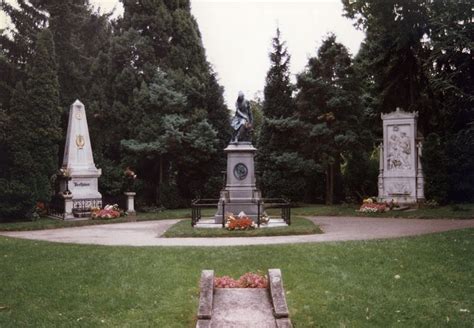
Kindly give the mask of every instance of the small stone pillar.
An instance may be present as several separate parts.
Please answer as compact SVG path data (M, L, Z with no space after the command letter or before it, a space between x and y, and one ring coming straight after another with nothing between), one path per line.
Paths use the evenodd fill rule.
M424 191L424 178L421 161L422 153L422 141L418 141L417 146L417 155L418 153L417 160L417 195L418 201L423 201L425 200Z
M379 169L378 182L378 186L379 194L383 193L383 187L384 165L384 158L383 151L384 153L383 141L379 146Z
M72 194L68 193L70 194L62 194L62 195L64 199L64 210L63 219L65 220L69 220L74 219L73 210L73 198Z
M123 193L127 196L126 209L126 213L127 211L128 215L136 215L136 212L134 206L134 198L136 194L135 192L127 192Z

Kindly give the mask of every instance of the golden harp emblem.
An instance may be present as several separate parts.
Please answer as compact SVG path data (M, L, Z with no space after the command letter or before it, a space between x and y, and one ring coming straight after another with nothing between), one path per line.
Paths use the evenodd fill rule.
M83 149L83 148L85 144L85 140L83 136L81 135L77 135L76 138L76 144L78 148L79 149Z

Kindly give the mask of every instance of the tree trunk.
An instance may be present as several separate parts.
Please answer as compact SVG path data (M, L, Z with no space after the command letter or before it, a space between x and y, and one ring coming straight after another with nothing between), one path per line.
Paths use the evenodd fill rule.
M326 205L332 205L334 202L334 164L329 164L329 165L326 171Z
M159 184L160 186L163 182L163 158L161 154L160 158L160 162L159 166L160 164L159 179Z
M159 160L158 177L158 181L156 189L156 204L160 204L160 191L163 181L163 157L161 154Z

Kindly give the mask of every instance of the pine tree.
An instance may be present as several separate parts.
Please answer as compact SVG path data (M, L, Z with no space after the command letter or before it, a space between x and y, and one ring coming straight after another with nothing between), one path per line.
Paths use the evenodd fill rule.
M87 93L87 78L88 70L91 64L91 56L97 55L97 53L91 53L92 50L104 46L104 42L100 38L103 29L98 24L94 24L94 17L98 16L92 14L88 0L30 0L33 5L49 14L48 22L56 47L56 54L58 70L60 105L66 115L68 107L78 98L87 103L86 95ZM95 33L90 33L91 28L95 28Z
M52 194L50 183L50 178L56 171L58 167L58 159L59 143L62 138L61 119L61 111L59 105L59 87L54 43L52 33L47 29L39 31L35 52L31 66L28 71L29 75L27 82L27 90L29 101L29 108L24 114L29 125L26 130L30 133L29 151L33 161L31 174L35 174L36 180L35 187L37 200L45 201L49 201Z
M16 123L6 127L5 145L2 150L2 163L5 168L0 174L0 218L20 219L31 217L33 213L36 197L36 186L35 175L32 171L34 167L34 161L30 153L32 138L31 131L27 128L32 128L32 124L26 114L30 105L28 100L28 96L21 82L18 82L12 95L9 120ZM33 168L29 168L31 164Z
M435 133L441 142L433 142L436 138L432 136L426 142L425 148L432 149L436 144L436 156L446 159L442 161L424 161L427 185L427 195L445 203L451 200L466 201L465 195L474 195L474 164L470 160L472 152L471 143L466 141L473 137L472 122L474 122L474 104L472 76L472 56L470 52L473 31L471 3L462 1L411 1L393 0L381 2L374 0L355 1L343 0L346 16L355 19L355 25L366 32L366 38L357 59L360 70L365 72L364 89L372 125L364 126L375 134L381 135L379 113L393 111L398 106L406 110L419 112L418 128L420 133L425 136ZM447 181L451 182L449 187L442 181L436 184L437 172L447 172ZM460 187L451 189L451 185Z
M430 1L405 1L393 0L381 2L372 0L352 2L344 0L346 15L352 18L357 17L356 26L366 30L366 39L363 46L363 54L366 58L361 58L360 63L365 64L363 68L367 73L368 77L374 81L373 96L377 114L394 111L398 106L408 111L420 111L420 129L425 129L423 125L429 123L431 113L430 92L427 81L427 76L423 68L423 62L428 53L420 41L429 32L427 10ZM363 11L362 15L357 14Z
M175 83L167 77L165 73L158 70L152 83L147 85L144 81L135 98L135 113L134 118L131 122L131 129L134 139L121 141L125 149L136 155L141 168L147 168L139 171L148 182L148 194L154 195L154 201L168 208L181 205L179 201L179 196L176 191L177 183L174 173L177 166L185 164L189 167L194 167L194 171L204 174L202 165L203 161L209 160L216 151L216 132L202 115L186 115L186 97L175 88ZM163 191L175 193L174 199L170 200L170 196ZM181 156L184 152L188 156ZM167 200L162 199L166 196Z
M2 181L3 193L2 198L6 201L5 208L1 216L21 218L32 214L34 205L37 201L48 202L53 192L49 178L56 172L58 165L58 147L61 137L58 83L55 58L54 43L51 32L47 29L43 29L37 35L35 45L27 70L28 77L25 90L22 83L18 81L9 110L9 120L14 123L9 126L6 145L7 161L9 170Z
M310 58L306 70L298 76L297 85L299 89L297 100L297 115L301 123L301 127L307 137L302 146L302 152L307 158L315 161L325 176L318 176L325 181L325 198L327 205L341 200L342 194L342 185L341 168L344 154L353 151L358 144L358 124L361 113L358 85L350 56L346 48L341 44L337 42L334 35L330 34L323 42L318 51L317 57Z
M307 163L299 157L297 150L299 146L299 134L294 116L294 100L292 95L294 88L290 81L290 74L289 70L290 56L284 42L281 38L281 31L277 27L276 34L272 41L273 51L269 54L271 65L266 77L266 83L264 89L263 114L264 118L259 137L258 148L257 169L261 175L261 183L264 194L268 197L288 197L294 200L301 200L304 196L305 177L304 172Z
M197 124L205 122L206 130L217 131L216 140L210 143L213 148L217 140L219 150L204 154L203 148L199 154L192 150L192 143L187 143L190 151L174 152L169 162L174 164L163 173L176 181L181 197L189 199L198 195L211 194L216 195L220 187L221 177L220 171L224 168L224 156L222 150L229 138L228 115L222 96L222 88L218 84L215 75L206 59L205 54L197 24L190 12L189 1L176 1L140 2L124 0L124 18L117 23L121 31L113 40L110 53L111 63L112 90L114 107L123 108L127 112L135 106L138 97L143 98L143 92L151 92L151 86L155 81L157 70L164 72L167 80L172 81L174 89L185 97L183 113L176 113ZM127 127L122 135L122 140L136 140ZM160 127L160 120L150 121ZM144 166L137 170L143 170Z
M4 14L8 16L13 26L0 32L0 77L0 105L7 109L10 107L10 99L18 81L26 81L26 66L30 59L33 52L37 34L41 28L45 25L46 20L46 16L34 6L28 2L23 0L17 0L18 7L13 6L5 1L0 1L0 9Z

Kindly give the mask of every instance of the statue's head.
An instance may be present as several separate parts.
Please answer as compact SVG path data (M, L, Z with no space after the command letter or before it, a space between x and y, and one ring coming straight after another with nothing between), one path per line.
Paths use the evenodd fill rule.
M244 98L244 93L241 91L239 91L238 96L238 101L241 102Z

